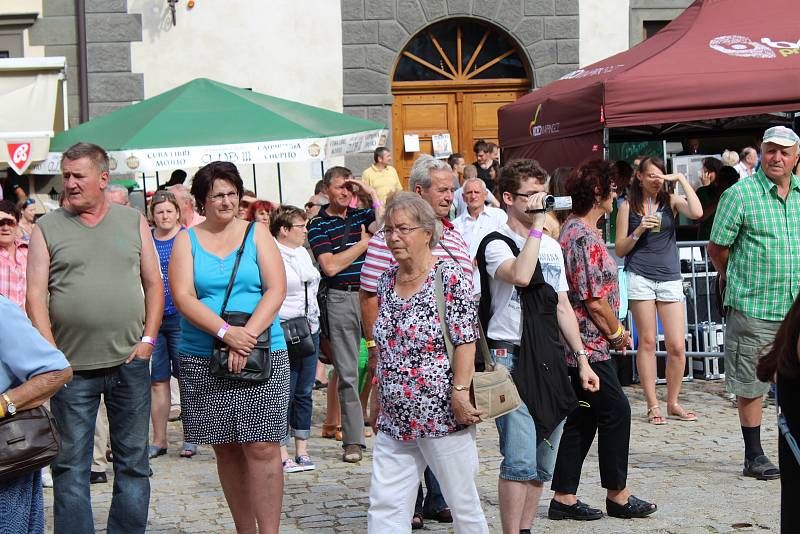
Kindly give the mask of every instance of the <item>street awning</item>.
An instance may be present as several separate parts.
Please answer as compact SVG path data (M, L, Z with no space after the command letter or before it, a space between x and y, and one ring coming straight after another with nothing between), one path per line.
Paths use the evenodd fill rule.
M50 140L54 134L65 129L66 91L64 86L65 78L66 60L62 56L48 58L22 58L0 59L0 166L13 168L18 174L22 174L32 162L45 159L49 151Z

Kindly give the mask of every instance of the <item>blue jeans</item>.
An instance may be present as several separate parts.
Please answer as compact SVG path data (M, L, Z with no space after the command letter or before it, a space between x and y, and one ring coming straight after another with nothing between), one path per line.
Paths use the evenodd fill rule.
M313 355L297 360L290 358L290 396L288 408L288 420L292 435L296 438L305 440L309 439L312 415L312 392L316 374L317 358L320 343L319 332L311 334L316 349ZM281 444L286 445L289 441L288 434Z
M171 315L163 316L156 343L151 359L151 382L169 381L170 376L178 378L179 374L179 358L178 347L181 336L181 316L178 312Z
M423 501L423 489L422 484L419 485L417 497L415 505L415 514L429 515L433 515L448 507L441 490L438 482L430 468L426 467L424 474L425 485L427 489L427 494Z
M546 482L552 480L559 444L563 431L564 421L562 420L548 439L542 441L537 445L536 427L527 407L523 401L518 410L497 418L495 422L498 430L500 450L503 457L500 468L500 478L505 480L518 481L531 481ZM517 360L517 356L507 352L505 356L494 357L495 361L513 371Z
M59 453L51 467L54 481L54 534L75 534L94 533L94 523L91 504L89 477L92 460L94 429L101 395L104 396L109 424L111 447L114 452L114 486L107 526L107 534L130 534L146 532L150 494L148 447L151 388L150 384L149 361L136 358L130 363L104 369L74 372L72 382L60 390L51 400L51 410L59 426L62 441Z

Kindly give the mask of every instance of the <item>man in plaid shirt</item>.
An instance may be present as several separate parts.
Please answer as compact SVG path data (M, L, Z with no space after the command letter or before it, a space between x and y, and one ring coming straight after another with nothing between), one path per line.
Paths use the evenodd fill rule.
M740 422L745 445L744 475L764 480L777 479L780 475L778 468L767 458L761 446L760 429L762 414L762 398L769 388L769 384L758 381L755 374L756 363L764 348L771 344L800 287L800 178L791 172L798 161L798 135L789 128L778 126L765 131L762 146L762 168L751 177L741 180L723 194L718 206L708 247L709 255L718 271L720 284L724 289L724 303L727 313L725 352L726 390L737 396Z

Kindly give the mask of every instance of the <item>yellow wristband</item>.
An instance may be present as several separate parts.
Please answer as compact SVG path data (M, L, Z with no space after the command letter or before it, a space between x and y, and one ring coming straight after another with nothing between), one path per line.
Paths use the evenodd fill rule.
M4 418L6 415L5 407L4 403L0 402L0 419Z
M376 342L373 340L366 340L365 343L366 348L371 348L376 347Z
M611 341L616 339L623 335L623 331L624 333L623 327L621 323L619 323L617 330L611 335L607 338Z

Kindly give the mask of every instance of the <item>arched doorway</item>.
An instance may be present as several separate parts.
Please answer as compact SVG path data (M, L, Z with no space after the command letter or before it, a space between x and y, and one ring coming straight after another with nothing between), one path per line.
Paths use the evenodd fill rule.
M398 58L392 80L393 105L392 110L392 125L394 164L405 184L413 161L419 153L432 153L432 136L449 132L454 152L463 152L468 162L473 161L472 146L477 139L497 142L497 109L507 103L512 102L530 90L531 82L528 66L512 40L494 26L474 19L450 19L429 26L411 39ZM415 134L419 136L420 152L404 152L404 134Z

